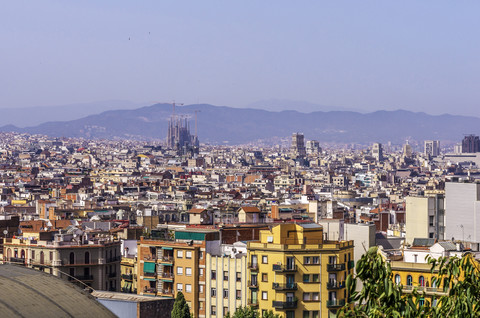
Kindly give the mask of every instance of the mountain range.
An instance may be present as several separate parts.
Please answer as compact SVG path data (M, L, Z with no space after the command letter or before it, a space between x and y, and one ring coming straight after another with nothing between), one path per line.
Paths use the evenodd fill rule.
M198 133L200 141L215 144L239 144L279 137L288 137L294 132L303 132L306 139L315 139L323 142L356 143L384 142L403 143L406 139L419 141L431 139L454 142L459 142L464 134L480 134L480 118L451 115L430 115L425 113L400 110L394 111L378 111L364 114L350 111L335 111L303 113L291 110L278 112L247 108L236 108L203 104L176 106L176 116L189 119L192 133L194 132L194 112L198 110ZM33 126L22 128L11 125L0 127L1 132L13 131L53 136L116 139L165 139L168 123L172 113L172 106L168 104L156 104L131 110L111 110L73 120L63 121L52 121Z

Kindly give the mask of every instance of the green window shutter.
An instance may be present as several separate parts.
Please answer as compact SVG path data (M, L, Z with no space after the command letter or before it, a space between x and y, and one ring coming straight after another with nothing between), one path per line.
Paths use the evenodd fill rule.
M146 273L155 273L155 263L151 262L145 262L144 265L144 270L142 270Z

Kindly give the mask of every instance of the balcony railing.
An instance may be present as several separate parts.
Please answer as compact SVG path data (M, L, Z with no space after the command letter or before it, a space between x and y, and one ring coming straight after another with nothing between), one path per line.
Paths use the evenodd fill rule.
M248 287L251 288L257 288L258 286L258 280L249 280L248 283Z
M342 299L338 300L327 300L327 308L343 307L345 304L345 299Z
M345 281L331 281L327 282L327 289L340 289L345 288Z
M297 308L297 301L295 300L293 301L274 301L272 302L272 306L277 309L293 309Z
M107 261L109 263L114 262L121 261L121 256L115 256L117 257L108 258Z
M174 293L175 292L171 289L164 289L160 291L161 294L165 296L169 296L173 297Z
M162 279L163 278L172 279L174 278L174 274L173 273L165 272L160 275Z
M154 272L152 273L148 272L144 272L143 275L145 277L155 277L156 275L156 273Z
M25 258L11 257L10 257L9 261L13 263L21 264L25 264Z
M154 294L158 291L157 290L156 288L145 288L144 291L144 293L149 293Z
M297 270L297 269L296 265L284 266L283 266L279 264L273 264L272 269L276 272L296 272Z
M254 299L248 299L247 303L249 306L256 307L259 305L258 300L259 299L252 300Z
M297 283L288 283L284 284L276 283L272 283L272 288L275 290L297 290Z
M122 274L121 277L122 279L131 281L132 279L133 281L133 275L131 274Z
M341 271L345 270L345 264L343 263L341 264L327 264L327 271Z
M173 263L174 259L174 257L172 256L163 256L160 260L160 261L165 262Z
M252 270L258 271L258 263L249 263L248 266L249 269Z

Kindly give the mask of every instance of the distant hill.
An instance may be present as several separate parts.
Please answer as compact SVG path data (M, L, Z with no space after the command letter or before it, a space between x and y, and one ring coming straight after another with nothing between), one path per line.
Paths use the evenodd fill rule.
M358 143L385 142L403 143L407 139L420 140L431 139L460 141L464 133L473 133L480 134L480 118L449 115L441 115L437 116L400 110L394 111L379 111L363 114L355 112L343 111L301 113L296 111L273 112L255 109L236 108L200 104L177 107L176 114L190 117L191 130L194 131L194 111L198 109L198 131L201 142L237 144L276 137L288 137L294 132L304 132L306 139L314 139L324 142ZM43 134L54 136L97 138L112 138L162 139L166 137L167 126L172 110L170 104L157 104L132 110L114 110L69 121L44 123L37 126L22 128L3 126L0 131L12 131Z
M21 127L25 127L37 125L50 121L63 121L72 120L94 114L98 114L107 110L134 109L142 106L142 104L120 100L111 100L107 101L103 101L52 106L43 106L20 108L0 108L0 126L5 125L13 125Z

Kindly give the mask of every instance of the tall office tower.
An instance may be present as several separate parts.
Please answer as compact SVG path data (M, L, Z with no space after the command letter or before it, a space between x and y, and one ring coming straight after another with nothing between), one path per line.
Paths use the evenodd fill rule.
M292 136L291 153L294 158L301 158L306 156L306 152L304 139L304 135L300 133L294 133Z
M451 182L446 182L445 187L445 238L449 240L451 239L472 242L480 243L480 218L478 217L480 214L480 183Z
M462 153L473 153L480 152L480 141L479 136L471 135L466 135L462 141Z
M320 146L319 147L319 142L315 140L310 140L306 142L306 150L307 154L317 154L321 152L322 150Z
M403 147L403 156L407 158L411 158L413 153L411 146L408 144L408 140L405 145Z
M374 143L372 147L372 156L378 161L383 161L383 148L381 143Z
M440 142L437 140L426 140L424 143L424 152L425 156L430 157L434 157L439 156L440 152Z

